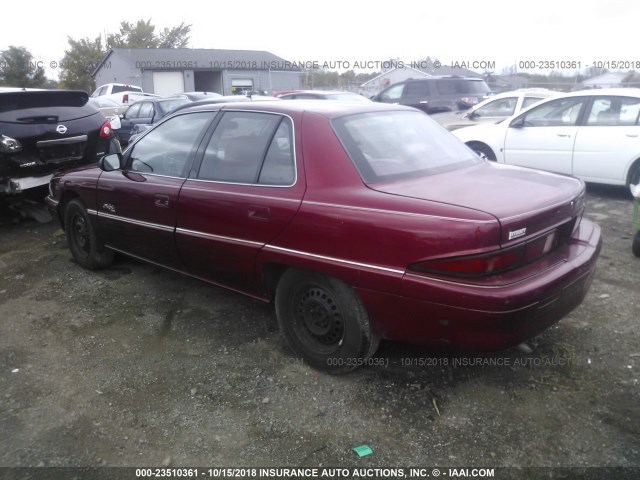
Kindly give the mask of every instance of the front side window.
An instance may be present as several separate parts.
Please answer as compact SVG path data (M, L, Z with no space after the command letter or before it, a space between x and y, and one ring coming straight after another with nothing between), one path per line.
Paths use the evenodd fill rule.
M517 97L508 97L490 102L474 111L474 117L507 117L513 115L517 102Z
M139 118L151 118L153 115L153 104L149 102L145 102L140 106L140 111L138 115Z
M132 118L138 118L141 106L140 102L139 104L135 104L128 108L126 112L125 113L125 118L131 119Z
M207 146L197 178L203 180L231 183L271 185L292 185L295 176L293 146L293 128L289 118L276 114L249 112L225 112Z
M483 161L458 140L423 113L397 111L368 113L352 115L336 119L332 122L338 137L366 184L388 180L411 178L436 174L480 163Z
M534 108L519 118L523 118L525 127L555 126L576 126L579 114L582 107L586 100L584 97L569 97L550 101L543 104L536 108Z
M196 143L205 128L213 117L214 113L210 112L199 112L180 115L170 119L147 134L134 145L128 161L130 171L176 177L184 177L187 163L197 146Z
M399 84L389 88L384 92L380 96L382 100L396 100L401 98L406 84Z

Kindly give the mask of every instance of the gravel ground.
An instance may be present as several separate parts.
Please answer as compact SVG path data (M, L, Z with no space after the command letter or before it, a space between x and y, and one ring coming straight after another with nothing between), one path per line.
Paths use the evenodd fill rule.
M107 270L89 273L73 262L59 224L24 220L16 224L5 211L0 221L0 467L192 466L321 467L367 468L404 466L459 467L640 467L640 260L631 254L631 201L625 191L615 188L589 187L587 215L603 227L604 245L592 289L582 306L531 343L531 353L515 349L489 355L453 356L414 346L383 342L372 364L342 377L318 373L294 358L279 336L273 307L122 256ZM367 444L374 454L359 458L351 448Z

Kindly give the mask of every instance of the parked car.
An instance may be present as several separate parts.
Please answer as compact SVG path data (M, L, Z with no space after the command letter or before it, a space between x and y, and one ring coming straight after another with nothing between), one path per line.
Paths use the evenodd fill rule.
M229 96L213 96L209 98L195 101L192 103L186 103L176 108L174 112L191 106L241 102L262 101L269 101L278 100L280 99L269 96L255 95L233 95ZM150 129L154 125L150 124L139 123L139 124L134 125L129 138L129 143L134 142L141 134Z
M178 93L170 96L169 98L183 98L193 102L194 101L203 100L222 96L221 94L213 92L181 92L183 93Z
M4 89L0 94L0 196L5 197L18 195L32 189L48 185L53 173L60 170L93 163L106 154L120 151L119 146L114 140L110 123L97 107L88 102L88 94L83 91L59 90L40 90Z
M405 105L419 109L429 114L448 111L454 111L467 109L489 97L493 93L483 79L452 76L442 76L419 79L411 79L391 85L377 95L373 96L372 100L379 102Z
M108 98L102 97L90 97L89 102L98 107L101 112L108 118L122 114L126 111L127 107L120 104Z
M502 93L492 96L471 108L454 112L445 112L433 114L432 118L445 127L447 130L452 131L461 128L486 123L497 123L544 99L558 94L558 92L546 89L538 88L526 88Z
M183 105L190 103L189 100L182 98L156 98L135 103L128 108L120 120L121 124L120 128L116 130L116 134L121 143L125 144L129 143L133 130L136 125L150 125L159 122L162 118L173 110Z
M583 217L586 186L578 179L483 161L427 116L407 107L355 102L285 101L205 105L184 108L163 120L122 154L105 156L98 166L59 175L52 180L47 204L57 212L68 237L71 252L79 264L90 269L108 266L117 251L275 304L279 325L293 351L314 367L336 373L367 363L381 338L442 346L493 349L518 343L540 332L576 307L588 291L601 243L599 227Z
M312 99L346 101L365 102L369 102L371 101L367 98L354 92L336 91L306 90L297 91L297 92L282 94L278 96L281 100L296 99L303 99L307 100Z
M625 88L621 89L603 89L574 92L547 99L498 124L488 124L456 130L452 132L481 156L499 162L573 175L588 182L621 185L637 184L640 180L640 127L638 120L640 113L640 89Z
M159 95L152 94L143 92L140 87L131 85L116 83L111 83L98 87L91 95L92 98L105 98L113 101L121 105L129 105L142 100L153 98L159 98Z

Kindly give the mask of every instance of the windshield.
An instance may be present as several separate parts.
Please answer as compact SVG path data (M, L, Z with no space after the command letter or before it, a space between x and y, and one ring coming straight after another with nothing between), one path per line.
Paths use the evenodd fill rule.
M413 178L417 176L425 176L461 168L483 161L452 135L422 112L380 112L358 114L335 119L333 123L336 132L345 149L358 170L365 183L374 183L387 180Z

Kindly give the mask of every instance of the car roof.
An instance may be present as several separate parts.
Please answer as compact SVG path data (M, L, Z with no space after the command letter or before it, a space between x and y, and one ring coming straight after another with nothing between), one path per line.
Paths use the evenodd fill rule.
M218 110L222 109L227 110L239 110L258 111L289 114L309 112L316 113L331 118L335 118L352 114L375 112L394 111L419 112L416 109L400 105L371 102L354 102L342 101L320 102L316 100L284 100L276 102L240 102L229 104L203 104L197 105L191 104L180 107L180 112L188 112L214 110Z
M586 96L623 96L640 97L640 88L604 88L600 89L589 89L576 91L568 93L561 94L562 97Z
M306 94L323 94L323 95L327 94L331 95L338 94L349 94L358 95L358 94L354 92L334 90L300 90L293 92L292 92L285 95Z
M405 82L420 82L437 80L448 79L468 80L477 81L484 81L484 78L480 78L463 76L458 76L452 75L454 76L432 76L424 78L414 78L405 80ZM396 83L402 83L401 81Z

